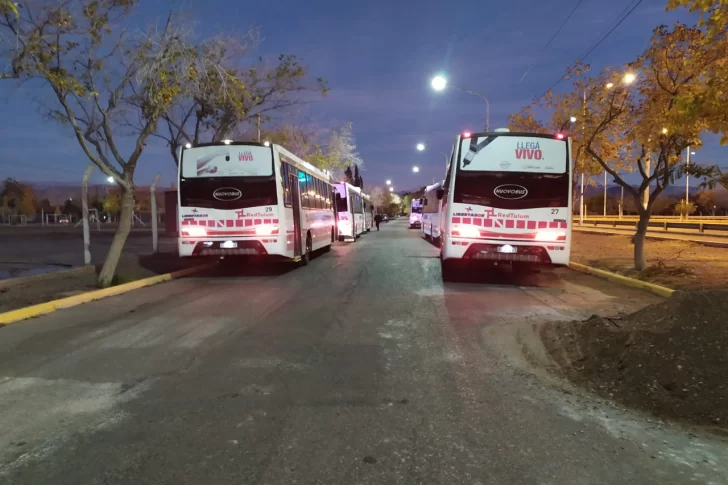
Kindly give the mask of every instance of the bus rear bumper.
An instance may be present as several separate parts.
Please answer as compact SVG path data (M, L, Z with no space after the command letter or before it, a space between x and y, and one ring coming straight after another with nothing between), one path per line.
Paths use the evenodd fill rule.
M442 260L455 259L473 260L481 261L563 265L567 265L569 261L569 251L567 245L563 243L526 243L519 241L472 240L457 238L450 238L442 248Z
M256 239L178 239L178 253L180 257L233 256L257 256L280 255L279 246L279 237L273 236L272 238Z

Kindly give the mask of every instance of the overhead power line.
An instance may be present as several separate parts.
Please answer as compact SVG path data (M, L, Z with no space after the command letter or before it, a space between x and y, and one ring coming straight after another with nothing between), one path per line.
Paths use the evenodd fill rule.
M575 62L580 62L584 60L606 40L635 10L644 0L635 0L626 6L615 18L607 29L592 46L587 49ZM539 96L539 99L546 95L546 93L555 87L565 79L563 75L557 80Z
M566 17L562 23L552 36L541 49L539 56L543 54L546 50L556 38L562 30L574 13L583 2L585 0L578 0L576 4L569 13ZM529 66L529 67L520 79L519 82L521 82L531 70L533 66Z

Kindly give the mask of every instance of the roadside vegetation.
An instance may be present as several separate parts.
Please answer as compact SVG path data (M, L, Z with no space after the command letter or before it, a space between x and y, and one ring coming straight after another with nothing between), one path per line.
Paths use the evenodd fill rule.
M728 99L724 94L728 89L728 34L725 28L728 8L723 1L672 1L667 6L671 9L687 7L704 13L701 19L694 27L681 24L655 27L650 44L640 56L625 65L607 68L598 73L591 73L589 65L578 63L567 70L564 79L570 86L565 90L549 90L531 105L511 117L510 126L512 130L546 132L566 131L572 137L576 176L595 177L607 173L610 179L621 187L640 217L633 240L633 266L638 271L646 269L645 238L649 221L663 192L686 174L701 177L711 186L726 182L725 176L717 166L686 165L687 150L700 147L702 134L722 133L721 144L728 144L728 122L724 114L728 109ZM672 205L679 214L688 215L697 209L692 202L685 200ZM636 187L626 181L626 173L639 180ZM536 113L546 113L546 117L539 117Z

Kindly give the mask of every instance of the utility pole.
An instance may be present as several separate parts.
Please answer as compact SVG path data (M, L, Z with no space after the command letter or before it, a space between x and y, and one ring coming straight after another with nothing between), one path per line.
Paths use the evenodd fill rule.
M89 165L84 174L82 181L82 216L83 228L84 250L84 264L87 265L91 264L90 241L90 233L88 219L88 182L90 177L94 170L94 165Z
M260 143L261 139L261 114L259 113L258 112L256 116L257 118L257 142Z
M604 199L603 210L603 214L606 218L607 212L607 172L605 169L604 176Z
M686 173L686 190L685 197L686 205L689 199L689 173ZM689 145L687 148L687 157L686 168L689 168L690 162L691 151L691 147Z
M582 162L581 173L580 196L579 219L579 225L583 227L584 217L584 174L586 153L585 140L585 129L586 107L586 92L585 88L583 92L582 109L582 125L581 129L582 133L582 138L581 142L582 146Z
M152 215L152 237L153 253L158 253L158 216L157 211L156 188L160 178L159 172L155 177L151 185L150 190L150 199Z

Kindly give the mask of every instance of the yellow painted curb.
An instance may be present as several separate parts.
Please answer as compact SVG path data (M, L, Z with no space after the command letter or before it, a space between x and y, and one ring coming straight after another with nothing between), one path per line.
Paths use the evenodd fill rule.
M675 291L675 290L659 285L624 276L618 274L584 265L578 263L570 262L569 267L574 270L603 278L619 284L648 290L658 295L666 298L671 296Z
M119 285L80 294L6 312L0 314L0 325L6 325L53 312L59 309L63 309L100 299L121 294L141 288L153 285L199 272L218 265L214 262L173 272L142 279Z

